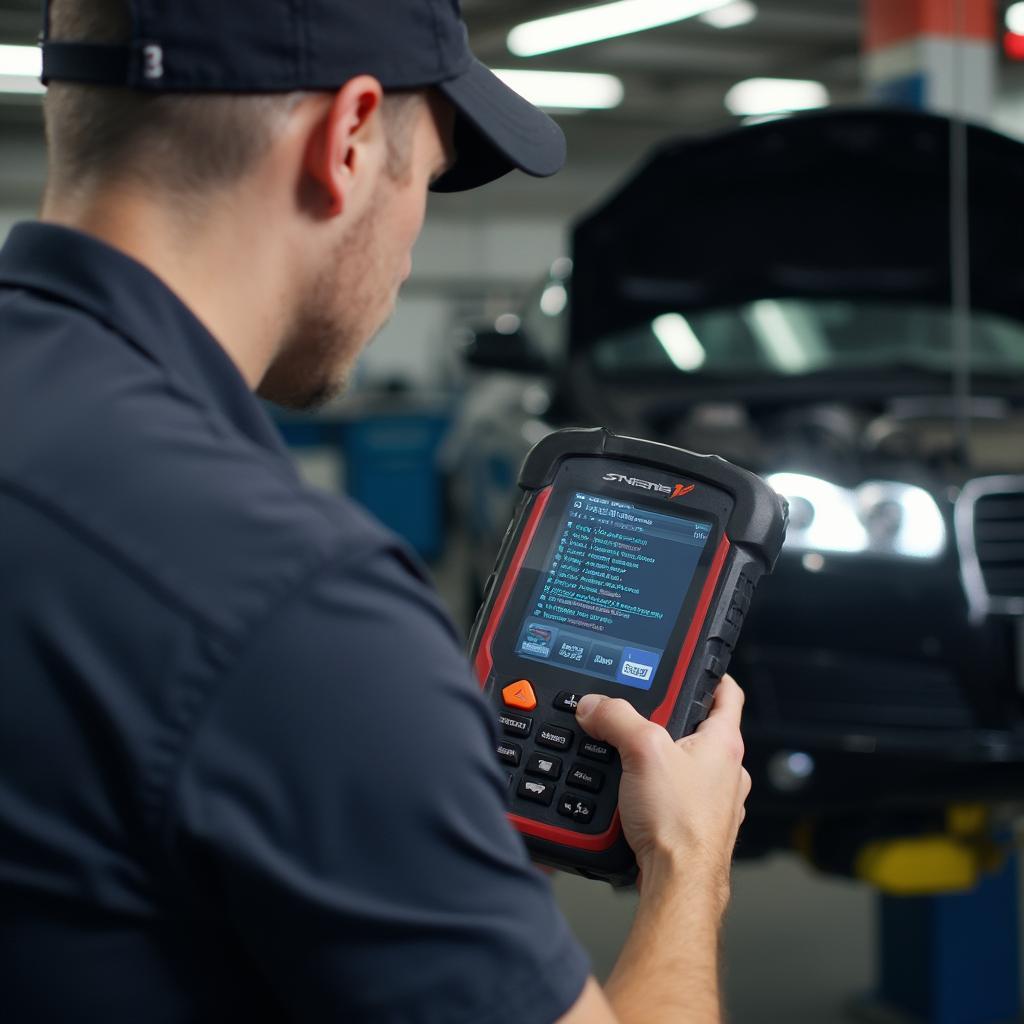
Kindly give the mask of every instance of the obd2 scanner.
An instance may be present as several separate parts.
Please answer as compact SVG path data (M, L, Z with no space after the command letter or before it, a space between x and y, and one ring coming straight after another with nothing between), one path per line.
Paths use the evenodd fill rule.
M786 502L758 477L715 456L699 455L670 446L616 435L600 428L559 430L540 441L527 456L518 483L524 494L503 542L470 638L470 653L481 687L494 707L501 735L496 751L505 768L511 818L537 861L623 886L636 880L636 861L623 836L617 807L620 767L615 749L589 738L577 725L574 711L581 695L593 692L626 699L677 739L692 732L708 713L718 680L725 672L758 579L772 569L783 542L787 518Z

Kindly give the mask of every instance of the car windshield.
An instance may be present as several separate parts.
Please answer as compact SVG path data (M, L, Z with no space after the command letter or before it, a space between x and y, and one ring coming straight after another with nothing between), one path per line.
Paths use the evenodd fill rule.
M952 311L947 307L848 300L764 299L736 306L702 311L648 313L632 327L599 338L591 348L597 369L612 373L625 371L727 376L771 376L790 377L830 371L871 371L888 368L910 367L938 373L951 372L956 362ZM1024 374L1024 323L999 315L977 311L972 314L970 334L972 371L984 374Z

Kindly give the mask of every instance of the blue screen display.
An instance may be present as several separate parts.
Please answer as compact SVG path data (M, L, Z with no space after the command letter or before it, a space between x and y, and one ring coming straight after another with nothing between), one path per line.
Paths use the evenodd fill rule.
M711 523L659 513L611 498L575 491L565 507L515 643L515 652L520 656L635 688L649 690L711 531Z

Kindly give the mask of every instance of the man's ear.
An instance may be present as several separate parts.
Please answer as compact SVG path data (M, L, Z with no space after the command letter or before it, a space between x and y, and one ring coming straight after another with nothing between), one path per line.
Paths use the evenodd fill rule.
M324 116L315 127L305 153L305 170L319 187L325 198L324 214L331 217L338 216L346 209L357 175L373 173L374 149L385 143L379 124L383 91L379 82L371 76L363 75L352 79L338 90Z

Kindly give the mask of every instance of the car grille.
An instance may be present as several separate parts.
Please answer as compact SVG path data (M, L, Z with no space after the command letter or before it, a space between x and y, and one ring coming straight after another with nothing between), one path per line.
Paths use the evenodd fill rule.
M978 561L989 595L1004 597L1024 597L1024 492L1009 494L991 494L980 497L975 505L974 528Z
M978 620L988 614L1024 615L1024 476L1000 476L975 480L966 485L957 504L956 523L963 578L973 617Z

